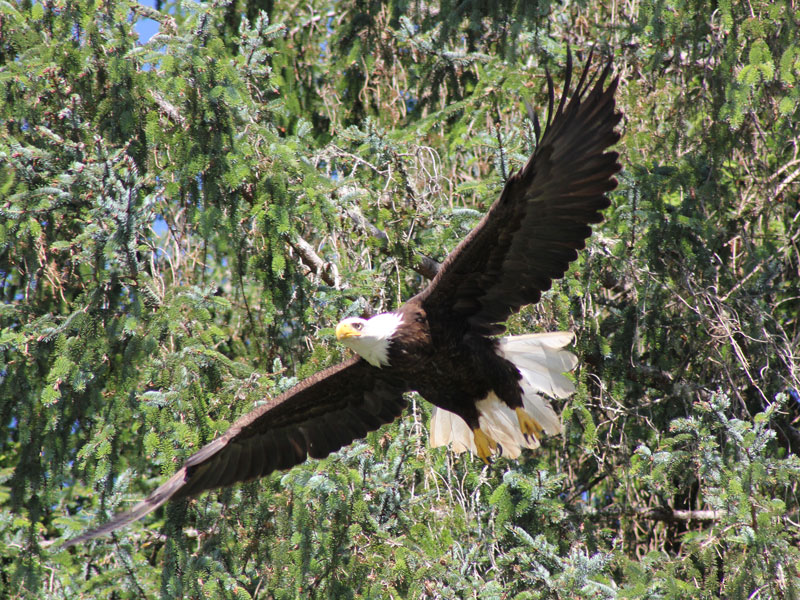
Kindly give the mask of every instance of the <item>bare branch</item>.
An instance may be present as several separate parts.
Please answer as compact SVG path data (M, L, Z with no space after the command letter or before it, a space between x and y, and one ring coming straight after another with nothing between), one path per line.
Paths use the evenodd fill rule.
M183 116L179 112L177 108L169 102L157 91L151 88L149 91L152 98L162 111L176 124L185 129L186 127L186 122Z
M414 256L416 262L412 267L415 271L428 279L433 279L438 272L441 266L439 262L425 255L415 251Z
M389 243L389 239L387 234L369 221L366 218L357 207L354 206L347 209L346 212L347 216L357 224L361 229L365 231L371 236L379 240L381 249L386 250Z
M636 519L643 519L667 522L693 521L708 522L714 522L719 520L722 515L722 511L712 510L678 510L667 507L631 508L623 510L619 510L612 507L597 513L604 518L615 518L624 517Z
M798 168L784 178L782 182L778 186L773 196L775 198L779 197L783 193L784 189L796 180L800 175L800 168Z
M357 207L351 207L346 210L347 216L357 224L360 228L379 241L379 246L380 250L387 254L389 253L389 237L387 233L376 226L368 220L364 216ZM414 262L410 265L412 269L427 279L432 279L438 272L440 265L437 261L427 256L415 251L414 254Z
M294 240L288 241L289 245L296 251L302 262L305 265L328 285L336 289L340 289L341 283L335 263L325 261L319 256L308 242L298 235L295 235Z

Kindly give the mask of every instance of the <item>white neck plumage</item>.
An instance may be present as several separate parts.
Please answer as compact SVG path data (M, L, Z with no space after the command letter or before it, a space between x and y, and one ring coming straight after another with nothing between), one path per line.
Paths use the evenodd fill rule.
M380 367L389 365L388 352L392 337L402 323L402 315L390 312L377 315L369 319L349 318L342 321L336 326L336 335L338 340L353 350L373 366Z

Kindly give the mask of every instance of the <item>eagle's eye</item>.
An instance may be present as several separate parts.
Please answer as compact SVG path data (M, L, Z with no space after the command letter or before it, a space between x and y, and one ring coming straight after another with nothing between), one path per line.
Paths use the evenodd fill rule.
M363 329L363 323L359 322L354 322L353 324L352 322L352 326L355 330L359 330Z

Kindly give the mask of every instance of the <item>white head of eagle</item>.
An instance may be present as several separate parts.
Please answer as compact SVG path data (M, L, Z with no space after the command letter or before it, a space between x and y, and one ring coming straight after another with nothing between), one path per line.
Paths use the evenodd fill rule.
M391 338L402 323L402 315L392 312L377 315L369 319L355 318L345 319L338 324L335 331L337 339L345 345L350 348L375 367L389 366L388 353Z

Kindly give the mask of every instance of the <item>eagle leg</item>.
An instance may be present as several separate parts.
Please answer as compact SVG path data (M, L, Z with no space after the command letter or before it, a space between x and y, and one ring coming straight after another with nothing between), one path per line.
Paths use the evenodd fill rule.
M491 462L490 458L492 454L497 448L497 442L484 433L482 429L479 427L474 429L473 430L474 440L478 455L485 464L490 464Z
M516 412L521 431L527 442L529 435L534 437L535 439L540 440L543 438L544 430L542 426L521 407L517 407L515 410Z

